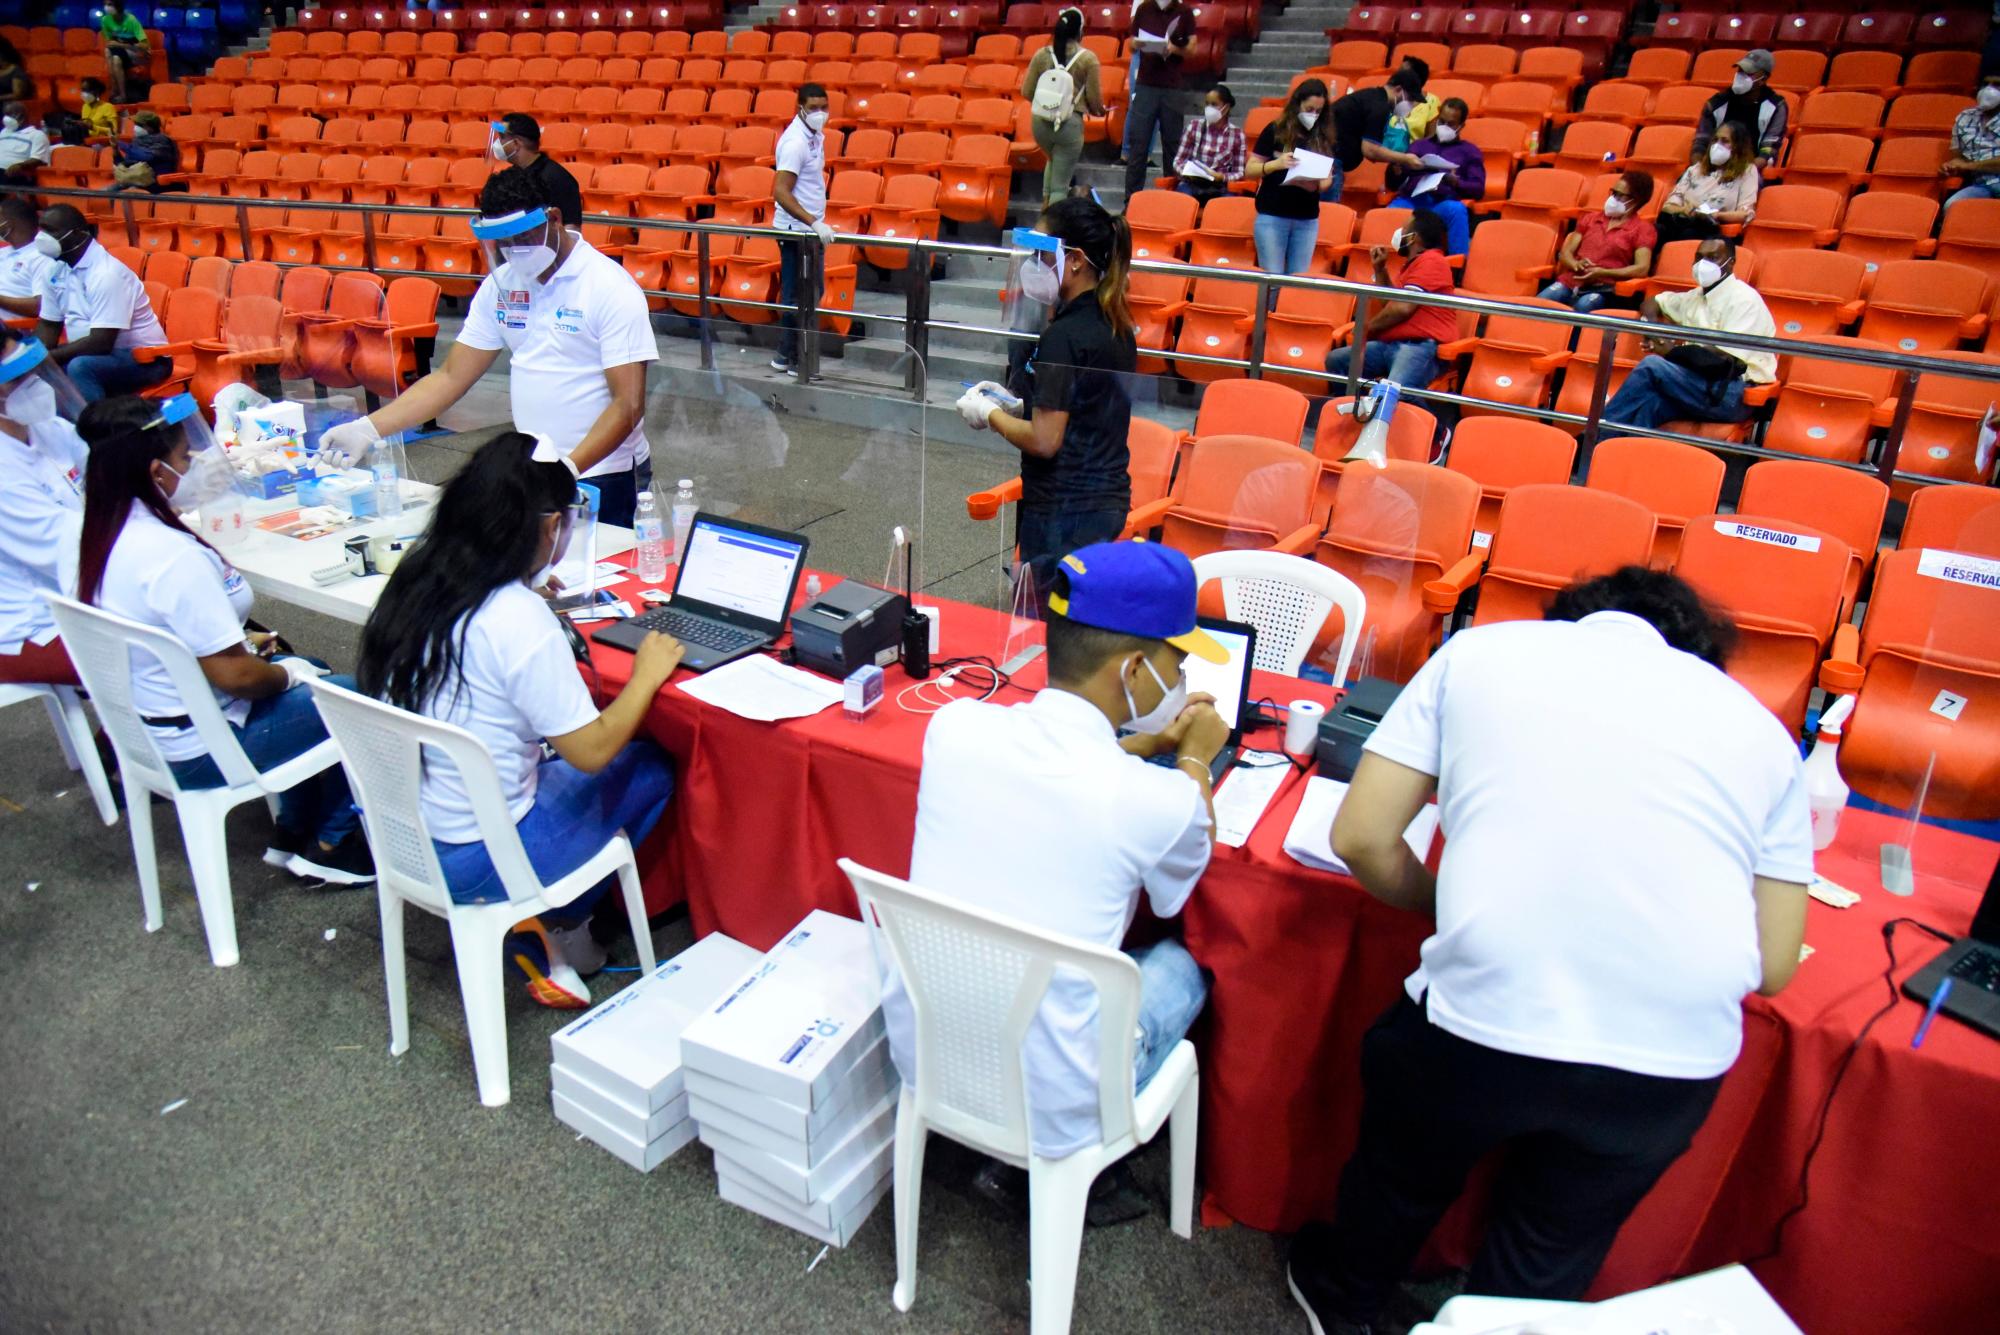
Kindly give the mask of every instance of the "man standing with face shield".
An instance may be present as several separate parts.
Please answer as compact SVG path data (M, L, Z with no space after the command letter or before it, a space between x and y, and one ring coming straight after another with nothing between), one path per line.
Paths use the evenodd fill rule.
M74 207L60 203L43 212L35 245L54 265L41 311L40 337L55 363L64 368L87 404L119 394L134 394L163 382L173 370L168 359L141 360L138 354L167 343L164 329L152 309L139 276L95 241L95 229Z
M509 384L513 420L518 429L552 439L570 471L600 492L599 522L630 528L638 495L635 468L644 440L647 365L659 357L644 293L622 267L565 227L528 171L513 167L493 175L482 190L474 232L484 245L489 272L471 302L463 327L441 366L374 413L334 427L320 437L320 450L358 462L387 434L419 426L457 403L492 366L503 348L511 354Z

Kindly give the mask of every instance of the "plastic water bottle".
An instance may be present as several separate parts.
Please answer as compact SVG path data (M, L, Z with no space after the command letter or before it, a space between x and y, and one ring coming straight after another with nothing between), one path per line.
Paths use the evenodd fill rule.
M396 444L386 441L377 445L372 467L375 510L378 517L400 516L403 510L400 488L401 469L397 456L399 448Z
M664 521L651 490L647 488L639 493L634 523L638 557L637 566L639 578L645 583L657 585L665 579L668 566L668 552Z
M685 560L689 533L699 507L695 496L693 479L679 479L678 488L672 509L674 556L677 563Z
M1804 765L1814 850L1826 849L1836 837L1840 816L1848 800L1850 789L1839 773L1837 755L1843 726L1855 704L1854 696L1843 696L1830 705L1822 716L1814 745Z
M815 572L809 572L806 577L804 587L806 598L810 600L817 599L823 591L822 585L819 575Z

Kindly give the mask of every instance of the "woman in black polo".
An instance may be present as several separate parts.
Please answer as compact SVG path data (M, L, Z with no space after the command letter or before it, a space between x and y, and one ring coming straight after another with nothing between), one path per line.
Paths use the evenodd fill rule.
M1131 404L1125 377L1136 370L1135 331L1126 296L1131 244L1127 223L1088 198L1074 197L1058 201L1042 215L1040 230L1062 242L1060 272L1052 316L1032 356L1008 387L1032 413L1025 419L995 405L978 420L1022 452L1022 486L1017 535L1020 558L1034 569L1039 588L1047 589L1057 560L1080 547L1120 536L1131 502L1128 444Z

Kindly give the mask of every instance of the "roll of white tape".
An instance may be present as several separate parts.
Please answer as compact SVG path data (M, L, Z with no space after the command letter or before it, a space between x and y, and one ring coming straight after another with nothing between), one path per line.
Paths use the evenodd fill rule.
M1287 752L1296 756L1309 756L1315 749L1320 722L1325 713L1325 706L1317 701L1302 699L1290 701L1283 745Z

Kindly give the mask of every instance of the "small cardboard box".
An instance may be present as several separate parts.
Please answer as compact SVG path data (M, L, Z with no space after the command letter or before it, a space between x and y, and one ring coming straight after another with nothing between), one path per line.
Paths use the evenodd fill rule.
M560 1093L552 1093L552 1102L557 1119L624 1162L643 1172L649 1172L695 1138L698 1129L692 1119L682 1119L664 1135L650 1142L641 1142L589 1113Z
M876 1156L884 1144L893 1144L899 1091L884 1096L841 1140L831 1146L821 1161L810 1168L800 1166L727 1133L713 1121L699 1123L699 1138L719 1156L759 1178L762 1187L779 1199L792 1201L801 1209L824 1197L858 1165Z
M758 1134L741 1138L794 1150L821 1149L842 1136L855 1117L887 1092L898 1087L898 1078L885 1040L879 1040L870 1053L813 1113L805 1113L699 1071L686 1071L686 1086L690 1095L752 1124Z
M893 1181L893 1139L877 1155L858 1166L821 1201L803 1208L774 1196L760 1180L718 1152L714 1157L720 1198L833 1246L844 1247L862 1227L875 1205L889 1192Z
M808 1114L825 1102L848 1072L884 1032L880 1006L880 976L872 943L862 922L815 909L682 1034L686 1069L705 1073Z
M674 1125L688 1116L688 1101L685 1093L671 1100L660 1109L649 1114L619 1101L583 1077L553 1063L550 1069L552 1091L562 1095L609 1126L641 1142L649 1142L664 1134Z
M691 1022L760 958L754 950L720 933L713 933L656 967L654 971L556 1032L551 1039L553 1064L585 1080L642 1119L652 1117L682 1094L681 1035Z

